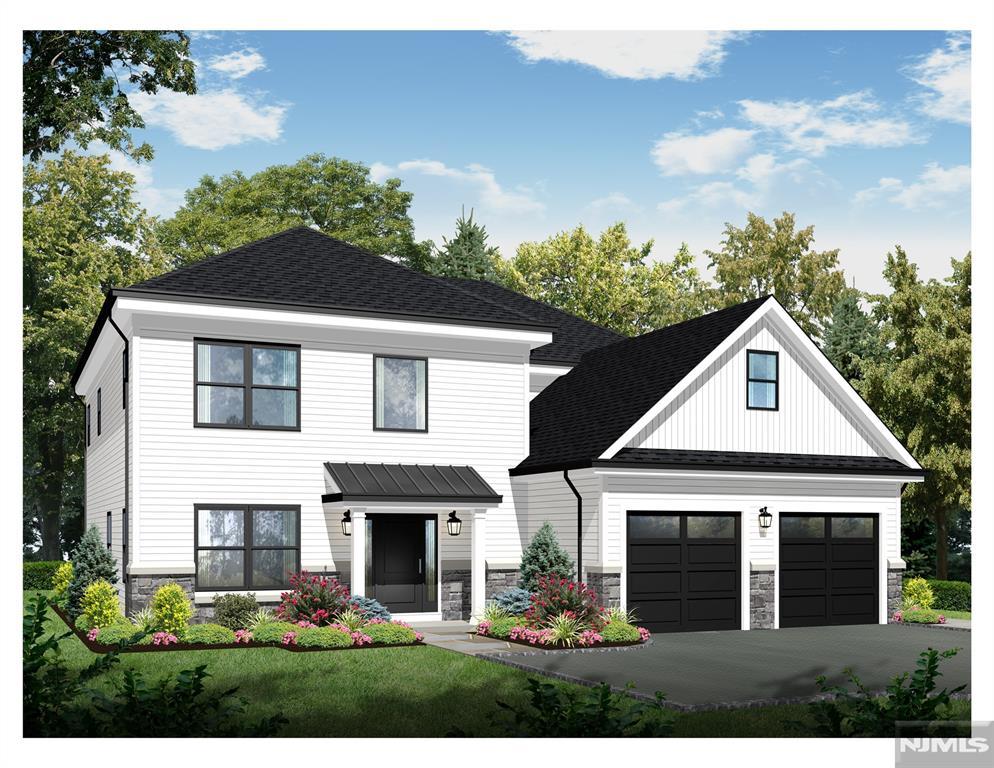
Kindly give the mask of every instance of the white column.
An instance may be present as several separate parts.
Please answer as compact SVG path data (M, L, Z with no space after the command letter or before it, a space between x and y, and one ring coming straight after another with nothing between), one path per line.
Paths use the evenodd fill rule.
M351 577L350 590L353 595L365 596L366 554L366 514L365 509L352 508L351 513L352 528L351 543Z
M473 514L471 533L471 620L474 624L482 615L485 607L486 597L486 509L476 509Z

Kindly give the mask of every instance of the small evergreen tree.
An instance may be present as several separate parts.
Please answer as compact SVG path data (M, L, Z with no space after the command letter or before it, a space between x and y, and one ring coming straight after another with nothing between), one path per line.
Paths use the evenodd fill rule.
M101 539L100 531L95 526L90 526L72 555L73 575L68 592L67 612L74 621L81 611L81 601L87 587L96 581L104 580L112 584L117 584L117 565L115 559Z
M494 276L494 261L499 258L498 248L486 245L488 236L485 227L473 221L473 209L467 219L464 210L456 223L456 236L450 240L443 237L443 247L438 251L430 270L438 276L479 280L492 280Z
M549 522L544 522L522 554L520 583L522 588L532 593L537 590L539 577L554 574L562 578L570 578L574 572L574 563L566 551L560 546L553 528Z
M859 294L854 288L846 291L834 306L831 320L825 331L825 353L840 372L848 381L852 382L862 378L861 367L862 361L879 362L884 355L884 348L879 336L879 327L861 308L859 302Z

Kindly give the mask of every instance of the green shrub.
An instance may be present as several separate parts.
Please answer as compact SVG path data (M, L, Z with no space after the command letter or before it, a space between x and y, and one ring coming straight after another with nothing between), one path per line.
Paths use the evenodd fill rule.
M352 639L350 634L334 627L317 627L315 628L298 628L297 633L296 644L301 647L334 648L348 647L352 645Z
M971 584L967 582L929 579L928 584L932 590L934 597L933 608L949 611L971 611Z
M509 617L511 615L508 611L493 600L486 602L483 614L479 620L492 622Z
M155 615L151 605L147 605L142 608L132 612L130 617L130 622L138 629L143 632L152 633L156 630L155 623Z
M108 582L102 580L90 584L86 589L82 598L80 620L85 624L87 629L108 627L113 624L121 622L123 617L120 610L118 593L114 587Z
M189 626L186 631L183 641L187 643L199 643L213 645L235 643L235 635L233 630L225 626L214 623L206 623L204 624L194 624Z
M254 633L259 628L265 625L276 623L278 620L275 614L272 610L265 608L259 608L249 616L247 623L245 628Z
M292 631L299 634L303 628L295 624L288 622L277 621L258 626L252 631L252 638L254 642L265 643L275 643L279 644L286 633Z
M66 598L73 575L73 567L71 561L63 561L56 570L52 578L52 588L54 592L54 597L58 602Z
M560 546L553 528L550 523L544 522L522 554L520 583L520 587L531 593L537 592L540 577L555 574L562 578L570 578L574 571L574 564L567 552Z
M549 632L549 638L553 644L573 647L579 640L582 632L588 628L579 617L567 612L563 612L549 618L544 626Z
M97 634L97 641L106 645L116 645L123 642L128 643L136 642L142 634L143 631L130 622L119 622L103 628Z
M253 593L245 595L233 593L214 595L214 621L218 624L231 630L246 628L251 617L260 608Z
M515 626L526 626L527 623L523 617L517 616L505 616L491 620L490 628L488 633L492 636L501 639L506 639Z
M494 596L493 601L494 604L505 611L509 615L522 615L531 607L531 593L524 589L515 587L506 590Z
M70 558L73 564L73 574L68 591L67 604L67 612L72 619L76 619L81 613L80 603L87 586L102 579L114 585L118 582L116 561L107 548L96 526L91 526L84 534Z
M349 599L351 604L368 620L376 618L382 619L385 621L390 621L392 617L389 611L383 605L373 598L356 595L351 595Z
M64 561L36 561L23 563L23 590L50 590L54 588L53 582L54 576L59 567L64 564Z
M170 633L183 640L193 612L191 604L184 589L176 583L170 583L159 587L152 599L152 606L156 630Z
M353 608L349 608L342 611L334 617L334 623L339 624L347 628L350 632L362 629L366 624L368 620L363 613Z
M903 585L902 598L904 607L907 608L916 606L925 609L931 608L934 600L934 596L931 588L926 580L921 578L914 578L906 581Z
M605 643L615 643L636 642L640 640L640 634L637 627L629 623L620 621L609 621L599 632Z
M396 623L383 623L381 624L370 624L363 628L362 632L371 638L373 643L380 644L393 645L411 643L415 642L415 632L412 628Z
M933 576L935 572L934 559L919 551L912 551L903 557L905 564L904 578L909 579L919 577L928 579Z
M901 621L905 623L934 624L939 623L940 612L933 609L915 608L912 608L901 611Z

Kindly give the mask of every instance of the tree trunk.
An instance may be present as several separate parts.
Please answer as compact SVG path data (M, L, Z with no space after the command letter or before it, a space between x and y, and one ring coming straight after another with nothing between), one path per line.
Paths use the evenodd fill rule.
M948 515L945 509L940 508L935 511L936 537L936 575L939 580L946 580L948 577Z
M62 436L55 436L44 449L43 454L46 466L42 468L47 480L39 496L38 502L41 543L40 556L46 560L58 560L62 559L61 528L62 493L64 484L65 462L65 448Z

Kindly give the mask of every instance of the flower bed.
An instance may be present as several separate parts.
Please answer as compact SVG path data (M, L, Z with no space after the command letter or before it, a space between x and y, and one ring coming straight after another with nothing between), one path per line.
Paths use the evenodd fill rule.
M898 623L915 624L946 624L946 618L943 614L936 610L917 607L909 607L895 612L892 617L894 622Z
M633 627L638 639L623 641L606 640L602 632L591 629L584 629L578 632L572 644L555 640L553 630L546 628L532 628L524 621L515 624L506 633L502 631L498 634L493 634L491 630L493 626L492 622L485 620L478 623L476 635L545 650L574 650L580 648L597 648L624 647L644 644L650 638L650 632L643 627Z

